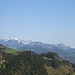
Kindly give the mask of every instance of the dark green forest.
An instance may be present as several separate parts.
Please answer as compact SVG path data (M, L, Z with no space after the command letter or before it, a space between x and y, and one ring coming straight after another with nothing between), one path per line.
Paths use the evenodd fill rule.
M67 61L61 59L56 53L50 52L43 54L45 53L40 54L36 54L36 53L29 50L30 51L16 51L3 46L4 45L0 45L0 75L75 75L75 65ZM14 51L16 52L13 52Z

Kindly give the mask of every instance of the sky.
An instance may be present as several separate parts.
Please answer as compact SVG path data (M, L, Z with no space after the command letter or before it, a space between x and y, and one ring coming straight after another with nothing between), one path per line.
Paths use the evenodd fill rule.
M0 0L0 37L3 38L14 38L16 37L23 40L33 40L42 42L47 43L53 44L54 43L62 43L66 45L68 45L72 47L75 47L75 0Z

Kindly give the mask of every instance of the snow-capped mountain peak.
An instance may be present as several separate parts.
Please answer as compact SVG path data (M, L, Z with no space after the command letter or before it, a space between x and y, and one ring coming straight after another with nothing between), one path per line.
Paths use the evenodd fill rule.
M11 38L14 40L20 40L17 38Z

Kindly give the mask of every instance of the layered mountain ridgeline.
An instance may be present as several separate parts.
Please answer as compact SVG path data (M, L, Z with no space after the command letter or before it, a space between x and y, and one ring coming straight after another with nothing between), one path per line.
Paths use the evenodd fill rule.
M59 43L61 44L48 44L36 41L24 41L17 38L5 39L7 38L0 38L0 43L13 49L17 49L26 51L27 50L31 50L35 52L36 53L40 54L41 53L54 52L58 54L59 56L65 60L67 60L71 62L71 63L75 63L75 48L72 48L68 46L64 46L66 45Z
M56 53L51 52L40 54L36 54L35 52L29 51L15 51L14 53L10 51L9 52L7 51L0 50L1 55L0 58L1 58L0 63L0 75L75 75L75 69L74 65L67 61L62 60Z

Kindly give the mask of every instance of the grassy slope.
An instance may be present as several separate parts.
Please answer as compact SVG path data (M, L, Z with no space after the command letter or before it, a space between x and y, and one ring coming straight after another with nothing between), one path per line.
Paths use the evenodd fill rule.
M9 49L5 50L2 51L4 52L13 54L17 52L17 50Z

